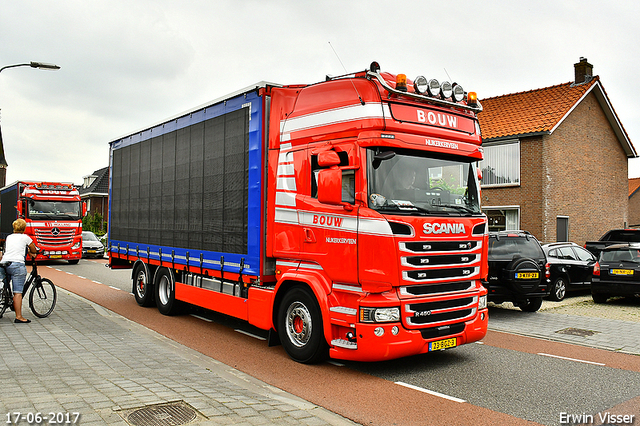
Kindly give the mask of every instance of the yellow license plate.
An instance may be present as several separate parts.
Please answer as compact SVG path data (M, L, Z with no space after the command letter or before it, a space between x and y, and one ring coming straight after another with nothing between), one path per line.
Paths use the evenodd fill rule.
M97 250L87 250L88 253L92 253L92 254L97 252L95 251Z
M539 277L539 273L537 272L529 272L527 273L516 273L516 279L536 279Z
M429 345L429 351L433 351L445 349L449 348L454 347L457 345L457 339L455 338L449 338L451 339L447 339L438 341L430 342Z
M58 259L62 258L62 255L50 255L49 258L52 259Z
M611 275L632 275L634 274L634 270L624 269L612 269L610 272Z

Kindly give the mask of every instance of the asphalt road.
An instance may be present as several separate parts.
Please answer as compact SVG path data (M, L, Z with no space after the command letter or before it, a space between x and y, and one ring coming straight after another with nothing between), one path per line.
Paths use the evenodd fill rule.
M450 350L391 361L375 363L335 362L314 366L303 366L288 359L281 347L269 348L263 339L267 334L240 321L202 310L191 311L192 316L162 317L155 308L139 308L129 293L131 289L130 270L113 271L105 268L103 260L82 260L78 265L52 264L52 270L42 269L43 275L52 278L57 284L182 343L262 380L363 424L389 425L396 424L532 424L559 425L561 413L579 414L600 412L624 404L633 404L631 409L637 411L640 404L640 357L489 331L482 343L466 345ZM540 353L580 359L586 362L550 357Z

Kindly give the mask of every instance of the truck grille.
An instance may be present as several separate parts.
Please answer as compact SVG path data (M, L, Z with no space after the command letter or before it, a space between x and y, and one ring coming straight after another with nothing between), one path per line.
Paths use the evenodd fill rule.
M75 233L75 229L64 229L54 228L52 229L35 229L35 235L37 244L49 246L67 246L73 244L73 238Z
M482 247L482 241L462 240L464 241L428 241L424 242L414 241L400 242L399 247L401 255L402 275L403 281L413 283L424 283L441 281L445 280L450 281L459 279L468 280L478 275L480 271L480 263Z
M464 321L475 316L477 304L477 296L472 296L455 299L440 301L413 303L409 303L405 305L405 317L408 325L418 326L423 325L433 325L453 321Z

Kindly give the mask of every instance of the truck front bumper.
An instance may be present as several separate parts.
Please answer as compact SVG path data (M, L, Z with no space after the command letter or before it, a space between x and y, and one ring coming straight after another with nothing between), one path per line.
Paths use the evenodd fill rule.
M419 330L407 330L400 322L380 324L356 323L356 341L344 346L332 345L330 352L331 358L347 360L370 362L388 360L425 353L436 350L444 345L432 343L446 341L444 346L451 347L473 342L480 340L486 335L488 320L488 309L477 310L475 317L468 321L451 325L449 330L445 327L436 327ZM394 335L394 327L398 332ZM448 334L450 330L454 334Z

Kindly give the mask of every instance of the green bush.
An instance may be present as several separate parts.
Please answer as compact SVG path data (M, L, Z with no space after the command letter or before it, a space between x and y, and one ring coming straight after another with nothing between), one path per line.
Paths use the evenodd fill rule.
M106 223L103 219L102 215L97 212L93 214L88 214L84 217L82 222L83 230L87 231L91 231L99 237L105 234L107 228Z

